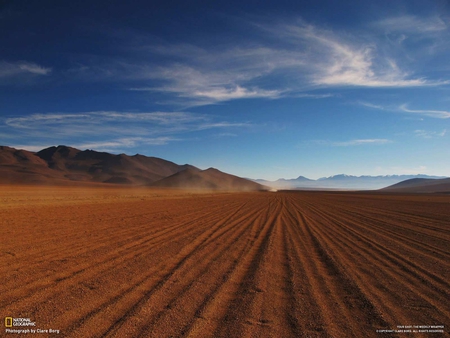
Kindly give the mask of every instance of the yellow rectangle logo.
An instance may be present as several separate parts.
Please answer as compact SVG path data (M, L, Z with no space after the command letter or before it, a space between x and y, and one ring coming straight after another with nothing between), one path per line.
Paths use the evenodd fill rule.
M5 317L5 327L12 327L13 322L13 318L11 317Z

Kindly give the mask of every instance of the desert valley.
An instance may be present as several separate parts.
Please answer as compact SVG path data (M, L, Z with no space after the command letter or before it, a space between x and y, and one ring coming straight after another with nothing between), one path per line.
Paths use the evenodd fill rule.
M0 337L141 338L388 338L450 338L450 64L450 0L323 1L189 1L171 0L23 1L1 0L0 9L0 193Z
M381 191L277 191L250 181L212 169L202 170L190 165L179 165L160 159L141 156L114 155L60 146L34 153L6 147L1 148L0 224L1 238L0 310L4 318L24 318L36 325L5 328L7 336L17 336L14 330L42 330L41 335L74 337L403 337L414 331L413 337L442 337L448 335L450 324L450 198L447 179L404 182ZM442 192L416 193L421 190Z

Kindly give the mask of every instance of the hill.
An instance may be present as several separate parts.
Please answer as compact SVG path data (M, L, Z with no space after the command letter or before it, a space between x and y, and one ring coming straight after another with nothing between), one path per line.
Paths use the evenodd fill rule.
M202 170L191 168L182 171L151 184L151 186L172 188L193 189L218 190L223 191L248 191L267 190L267 188L255 182L222 172L214 168L210 168L202 171Z
M0 146L0 184L29 184L58 185L104 183L128 185L137 185L193 189L202 189L228 191L244 191L267 190L262 185L233 175L227 174L213 168L202 170L188 164L181 165L156 157L149 157L138 154L131 156L123 154L118 155L90 150L81 150L71 147L61 145L47 148L35 153L4 146Z
M438 179L432 179L416 178L403 181L380 190L382 191L397 192L424 193L431 193L435 192L446 193L450 193L450 178Z
M190 165L179 165L161 158L149 157L137 154L133 156L122 154L117 155L89 150L83 150L61 145L47 148L35 153L4 146L0 146L0 183L17 184L65 184L77 182L82 183L108 183L142 185L154 182L188 168L196 168Z
M5 183L14 184L18 183L27 184L45 184L51 182L59 183L64 180L63 176L51 169L46 161L37 156L33 153L25 150L20 150L4 146L0 146L0 183Z

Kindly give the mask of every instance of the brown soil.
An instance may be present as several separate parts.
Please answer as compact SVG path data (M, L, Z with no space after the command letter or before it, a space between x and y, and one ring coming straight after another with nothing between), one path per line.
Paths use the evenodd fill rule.
M62 187L0 187L0 317L30 318L38 328L60 330L59 336L82 337L409 337L447 337L450 327L450 196L310 192L192 193L174 190ZM443 334L377 333L377 330L397 330L399 325L445 325ZM6 331L2 323L1 335Z

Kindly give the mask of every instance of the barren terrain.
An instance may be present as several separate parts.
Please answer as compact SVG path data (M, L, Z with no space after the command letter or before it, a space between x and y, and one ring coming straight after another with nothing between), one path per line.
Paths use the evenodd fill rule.
M450 324L450 195L419 195L307 192L189 193L185 191L169 190L114 188L0 186L0 316L28 318L37 323L35 328L60 330L59 336L78 337L306 337L439 337L448 335ZM432 326L444 324L444 333L381 333L376 330L400 330L402 325Z

